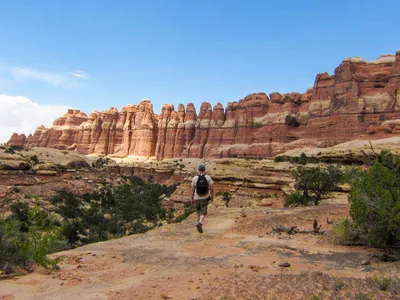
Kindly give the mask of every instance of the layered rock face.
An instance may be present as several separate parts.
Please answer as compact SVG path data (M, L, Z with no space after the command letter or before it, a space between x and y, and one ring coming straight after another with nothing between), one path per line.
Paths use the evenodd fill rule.
M177 110L170 104L163 105L160 115L155 115L150 100L144 100L137 105L126 106L119 112L114 107L107 111L93 112L88 116L78 110L70 110L62 117L55 120L51 128L38 127L33 135L29 136L14 134L8 144L29 147L37 146L73 150L83 154L94 154L124 156L133 155L158 158L201 157L217 158L224 157L270 157L290 149L311 146L325 147L356 139L373 139L400 134L400 50L394 55L384 55L372 62L366 62L357 57L345 59L332 75L326 73L318 74L313 87L304 93L272 94L268 95L264 93L252 94L237 102L229 102L226 109L219 103L214 105L204 102L197 113L193 104L179 105Z

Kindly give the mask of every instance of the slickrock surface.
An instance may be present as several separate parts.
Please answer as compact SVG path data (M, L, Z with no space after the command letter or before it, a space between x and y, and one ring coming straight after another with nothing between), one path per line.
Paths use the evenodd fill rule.
M368 299L397 299L398 295L380 289L376 286L367 282L365 278L374 274L398 275L399 263L385 263L370 259L372 251L362 247L346 247L333 245L330 241L332 225L326 224L326 218L335 220L348 212L347 204L331 203L316 207L292 209L248 209L244 218L240 209L212 208L204 226L204 234L196 232L194 215L179 224L168 224L146 233L86 246L52 255L61 259L61 270L49 272L39 269L25 276L0 281L0 299L180 299L310 299L313 295L323 299ZM271 233L271 227L284 224L311 230L314 217L318 219L327 235L279 235ZM370 261L371 265L361 265L364 260Z
M357 139L371 140L379 138L395 136L400 134L400 50L394 55L384 55L371 62L365 62L360 57L347 58L336 69L333 75L326 73L318 74L313 87L303 94L297 93L280 94L275 92L269 95L264 93L252 94L237 102L230 102L225 110L220 103L214 105L204 102L197 113L193 104L180 104L176 111L173 105L167 104L163 105L160 115L155 115L150 100L143 100L137 105L129 105L119 111L115 108L100 112L92 112L89 116L78 110L71 109L63 116L55 120L51 128L38 127L33 135L29 136L14 134L7 144L29 147L37 146L73 150L83 154L96 154L120 156L137 156L162 158L216 158L237 156L242 157L270 157L288 150L305 147L325 147Z

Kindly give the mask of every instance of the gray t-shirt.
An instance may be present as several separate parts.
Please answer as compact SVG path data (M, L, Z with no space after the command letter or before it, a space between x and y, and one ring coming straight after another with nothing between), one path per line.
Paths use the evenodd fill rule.
M201 196L197 195L196 187L199 176L194 176L196 177L193 177L191 185L195 189L194 196L194 200L197 200L206 199L211 196L210 193L210 189L207 195ZM209 187L213 184L213 181L209 175L205 175L205 177L208 183Z

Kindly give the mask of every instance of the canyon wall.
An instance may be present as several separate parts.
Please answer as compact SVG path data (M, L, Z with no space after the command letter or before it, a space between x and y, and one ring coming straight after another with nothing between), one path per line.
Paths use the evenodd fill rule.
M318 74L313 87L304 93L272 94L268 95L264 93L251 94L237 102L229 102L226 109L219 103L214 105L204 102L197 113L193 104L180 104L176 111L174 106L169 104L163 105L160 115L154 114L150 100L143 100L137 105L125 106L120 112L115 108L105 111L86 114L77 110L70 109L65 115L55 120L50 128L38 127L32 136L14 134L7 144L28 147L49 147L64 150L74 150L83 154L92 154L122 156L135 155L160 159L186 157L200 158L243 157L270 157L290 149L306 147L325 147L356 139L376 139L400 134L400 50L394 55L384 55L372 62L366 62L357 57L345 59L335 70L333 76L326 73Z

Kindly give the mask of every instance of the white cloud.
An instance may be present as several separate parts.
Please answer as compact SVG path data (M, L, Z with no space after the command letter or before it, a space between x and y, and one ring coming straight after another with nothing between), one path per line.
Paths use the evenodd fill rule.
M82 71L74 71L76 72L68 73L72 76L79 79L89 79L88 74L86 72Z
M15 79L19 80L34 79L42 81L51 85L68 89L73 89L79 86L74 80L69 77L66 77L58 74L45 72L34 69L23 67L25 68L17 67L11 69L11 73L14 78ZM82 74L86 76L86 73Z
M22 79L31 78L40 80L53 85L57 86L62 84L64 80L60 75L44 72L28 68L13 68L11 71L12 75L17 79Z
M49 127L55 119L65 114L69 107L65 105L41 105L23 96L9 96L4 94L0 94L0 143L7 142L13 133L23 133L27 135L33 134L36 127L42 125Z

